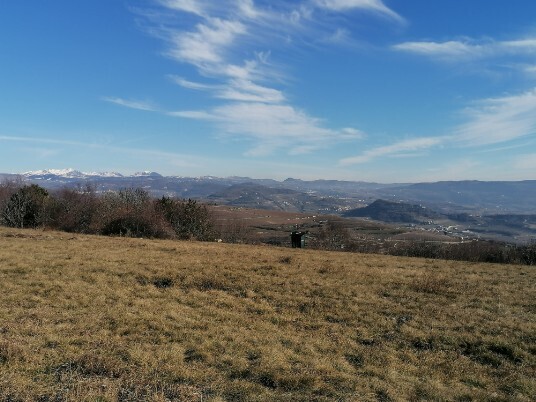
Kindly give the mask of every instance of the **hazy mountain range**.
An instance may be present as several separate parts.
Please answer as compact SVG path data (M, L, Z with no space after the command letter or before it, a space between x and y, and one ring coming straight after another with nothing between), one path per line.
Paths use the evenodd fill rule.
M51 169L23 173L19 175L9 174L0 174L5 179L21 179L26 182L35 183L52 190L68 187L91 185L99 192L131 187L141 187L157 197L164 195L175 197L199 199L211 203L241 207L321 214L336 214L348 217L361 217L385 222L423 226L438 225L447 228L456 226L458 232L467 231L488 237L503 240L521 239L526 242L536 238L536 180L511 182L451 181L428 183L399 183L391 184L330 180L316 180L308 181L290 178L282 181L244 177L231 177L221 178L212 176L196 177L164 176L158 173L145 171L126 176L116 172L81 172L73 169L57 170Z
M428 183L383 184L377 183L330 180L317 180L307 181L289 178L283 181L268 179L254 179L247 177L230 177L222 178L211 176L197 177L163 176L158 173L145 171L126 176L116 172L82 172L72 169L57 170L51 169L23 173L18 175L28 182L37 183L49 189L69 187L91 183L99 191L114 190L127 187L142 187L156 196L166 195L178 197L201 199L219 203L258 208L308 212L342 212L359 207L363 207L378 199L400 202L425 206L443 213L498 214L536 214L536 180L511 182L499 181L488 182L476 181L451 181ZM0 174L6 178L18 176L10 174Z

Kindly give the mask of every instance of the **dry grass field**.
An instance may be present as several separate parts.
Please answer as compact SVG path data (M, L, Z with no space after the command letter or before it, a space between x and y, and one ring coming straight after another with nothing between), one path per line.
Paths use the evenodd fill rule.
M530 267L467 263L269 247L73 235L67 233L0 228L0 401L398 401L403 400L472 401L533 401L536 397L536 270Z

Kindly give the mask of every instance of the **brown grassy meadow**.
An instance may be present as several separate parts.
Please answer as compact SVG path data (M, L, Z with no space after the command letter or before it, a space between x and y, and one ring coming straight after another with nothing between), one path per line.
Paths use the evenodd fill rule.
M482 401L530 401L536 398L536 270L530 267L468 263L269 247L73 235L59 232L0 228L0 400L5 401L332 401L390 401L409 400Z

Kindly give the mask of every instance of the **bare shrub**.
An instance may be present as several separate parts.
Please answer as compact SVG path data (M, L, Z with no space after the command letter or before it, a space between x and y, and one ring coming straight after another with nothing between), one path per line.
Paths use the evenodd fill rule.
M91 223L96 212L99 201L93 188L89 185L84 188L70 189L65 189L61 190L55 194L54 228L68 232L81 233L91 233Z
M23 186L22 180L20 178L15 180L3 180L0 184L0 207L3 207L7 202L11 196Z
M329 221L324 225L323 225L315 236L315 238L311 240L310 244L312 248L316 248L326 250L337 250L348 249L352 244L352 240L349 231L342 223L335 221Z
M536 244L532 244L527 246L521 247L517 250L520 262L521 263L525 265L536 265Z
M221 239L227 243L253 243L254 240L249 231L248 228L243 219L222 219L216 220L217 226L217 230Z
M99 203L91 223L92 230L105 235L115 235L131 237L139 237L166 238L173 237L173 233L159 210L155 209L155 205L146 191L142 189L130 189L123 189L118 192L109 192L99 199Z
M168 222L175 233L181 239L194 239L203 241L214 240L217 236L212 217L206 206L190 199L186 200L177 200L167 197L163 197L155 202L156 208L167 222Z
M517 264L532 265L536 264L536 246L531 245L527 246L517 246L490 241L474 240L475 241L455 244L449 244L430 242L402 242L390 247L386 250L386 254L401 256L427 258L463 261L508 264Z

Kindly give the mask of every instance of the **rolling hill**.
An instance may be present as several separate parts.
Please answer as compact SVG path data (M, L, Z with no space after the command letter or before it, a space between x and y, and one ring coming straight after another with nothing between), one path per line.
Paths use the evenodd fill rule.
M449 212L459 211L461 206L465 209L474 211L478 210L482 213L491 214L518 213L536 213L536 208L533 201L536 197L536 180L510 182L498 181L450 181L430 183L417 183L389 189L389 194L399 200L411 200L430 205L436 205L443 208Z
M342 216L349 217L366 217L385 222L416 223L424 223L431 220L445 218L444 215L420 205L415 205L399 202L395 202L378 199L366 207L354 209L345 212Z

